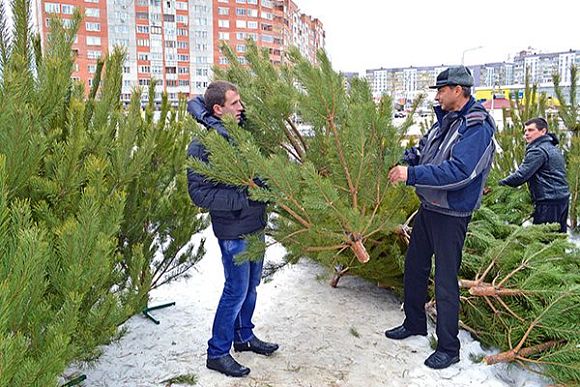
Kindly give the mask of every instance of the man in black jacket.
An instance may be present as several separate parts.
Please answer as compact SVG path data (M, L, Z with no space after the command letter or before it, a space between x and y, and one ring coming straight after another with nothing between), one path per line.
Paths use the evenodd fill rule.
M552 223L560 223L560 232L567 232L569 189L566 174L566 165L563 155L556 146L560 142L552 133L548 133L548 125L545 119L538 117L525 122L524 136L527 143L525 155L523 162L515 172L499 182L499 184L517 187L527 182L535 208L533 219L533 224Z
M212 331L212 338L208 341L207 360L207 367L230 376L239 377L249 374L250 369L239 364L229 353L233 342L235 352L250 351L264 355L270 355L278 349L279 345L262 341L254 335L252 319L257 297L256 288L261 281L263 259L247 261L240 264L234 262L234 257L244 251L248 245L245 236L263 232L266 225L265 203L250 200L246 189L229 185L211 182L201 175L188 168L188 188L191 199L197 206L209 209L213 230L220 247L225 278L224 287L215 316ZM226 81L215 81L209 85L203 97L199 96L188 102L188 112L200 123L210 130L214 130L228 140L228 133L222 122L221 118L226 115L234 116L239 124L243 117L243 106L236 86ZM188 155L208 163L208 152L195 137L188 147Z

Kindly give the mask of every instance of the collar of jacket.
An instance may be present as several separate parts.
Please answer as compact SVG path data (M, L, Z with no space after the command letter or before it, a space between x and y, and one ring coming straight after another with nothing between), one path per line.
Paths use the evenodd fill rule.
M551 133L547 133L547 134L541 136L532 141L531 143L527 144L526 149L537 146L545 142L549 142L555 145L558 142L554 142L554 138L552 134Z
M469 100L467 102L459 112L449 112L442 109L439 105L433 107L438 122L440 126L447 115L451 113L455 113L457 118L458 117L464 116L475 103L475 100L473 96L470 96Z
M227 139L230 139L229 133L223 124L222 120L216 117L207 110L203 96L198 96L188 102L187 106L187 110L194 118L198 122L204 126L209 129L214 129L221 135Z

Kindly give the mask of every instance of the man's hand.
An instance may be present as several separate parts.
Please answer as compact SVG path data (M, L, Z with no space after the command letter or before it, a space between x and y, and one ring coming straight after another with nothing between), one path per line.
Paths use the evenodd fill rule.
M388 176L389 179L391 183L403 182L407 182L408 172L408 167L404 166L395 166L389 171Z

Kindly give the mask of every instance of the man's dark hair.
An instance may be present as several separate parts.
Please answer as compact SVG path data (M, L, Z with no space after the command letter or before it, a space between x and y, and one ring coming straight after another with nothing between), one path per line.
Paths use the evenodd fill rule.
M535 124L536 128L540 130L544 129L548 129L548 124L546 120L544 118L540 117L536 117L526 121L524 125L527 126L533 124Z
M461 86L462 90L462 95L467 98L469 98L471 95L471 87L469 86Z
M224 106L226 97L225 96L227 91L231 90L237 93L238 91L237 86L227 81L219 80L210 83L207 88L204 95L204 99L206 108L212 115L213 113L213 107L216 103L220 106Z

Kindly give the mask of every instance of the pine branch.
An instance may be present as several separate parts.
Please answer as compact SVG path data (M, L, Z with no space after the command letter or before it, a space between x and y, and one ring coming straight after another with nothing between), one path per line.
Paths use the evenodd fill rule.
M489 355L485 356L484 361L487 365L491 365L501 363L507 363L515 361L516 359L523 360L527 361L529 356L544 352L551 349L563 344L566 341L562 340L557 341L555 340L525 348L518 348L505 352L493 355Z

